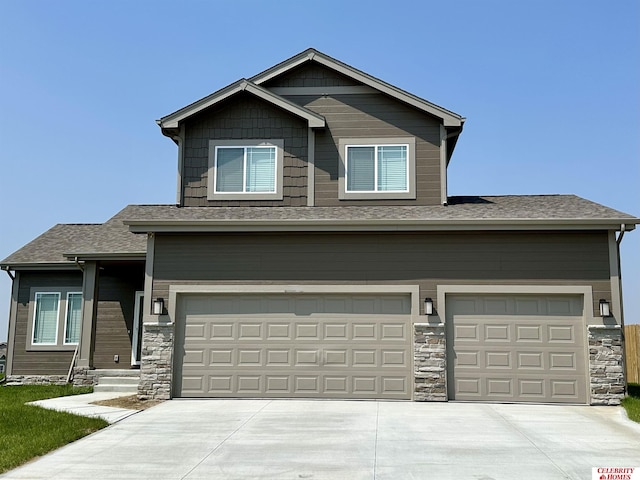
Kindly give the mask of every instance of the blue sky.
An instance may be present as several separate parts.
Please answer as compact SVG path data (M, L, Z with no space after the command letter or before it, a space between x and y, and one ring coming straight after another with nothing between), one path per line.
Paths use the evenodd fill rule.
M101 223L130 203L174 203L177 148L161 134L155 120L240 78L249 77L311 46L316 49L468 118L454 155L449 172L450 195L573 193L639 217L640 213L640 3L635 0L600 1L584 0L495 1L490 0L362 2L336 1L136 1L113 0L109 2L8 0L0 2L0 259L5 257L56 223ZM626 322L640 323L640 232L631 232L623 239L622 250ZM6 339L10 292L10 279L3 272L0 278L0 340Z

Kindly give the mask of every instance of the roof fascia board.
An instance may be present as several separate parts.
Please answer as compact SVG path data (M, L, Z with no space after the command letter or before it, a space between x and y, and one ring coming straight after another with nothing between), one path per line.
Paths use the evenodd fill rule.
M253 83L259 85L300 65L305 62L313 60L355 80L442 119L445 127L461 126L465 119L459 115L409 93L328 56L314 50L308 50L255 76L250 79Z
M146 256L146 252L137 252L133 253L104 253L100 254L96 253L66 253L62 255L70 260L74 260L76 259L81 261L88 260L145 260Z
M126 221L132 233L165 232L260 232L329 231L467 231L502 230L619 230L622 222L611 220L548 220L438 220L399 220L319 221L310 220L276 221L263 220L259 221L235 221L231 220L213 221ZM632 224L626 223L628 231L633 229Z
M6 263L0 264L0 268L8 270L32 270L78 270L78 265L72 262L48 263L39 263L35 262L33 263Z
M242 79L192 104L164 117L158 121L159 125L164 129L173 129L179 127L179 122L242 91L246 91L268 102L308 121L311 128L321 128L325 126L325 118L310 110L293 103L284 98L277 95L260 86L256 85L245 79Z

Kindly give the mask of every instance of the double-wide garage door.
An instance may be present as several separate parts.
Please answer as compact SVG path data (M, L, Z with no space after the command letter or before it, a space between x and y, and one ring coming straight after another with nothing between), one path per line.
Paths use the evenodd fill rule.
M583 316L583 298L579 296L542 296L454 295L447 298L448 387L450 399L465 400L567 403L587 403L586 349Z
M317 295L297 294L255 294L233 295L226 294L182 295L178 297L175 395L185 397L293 397L410 399L412 388L412 353L411 308L410 295Z

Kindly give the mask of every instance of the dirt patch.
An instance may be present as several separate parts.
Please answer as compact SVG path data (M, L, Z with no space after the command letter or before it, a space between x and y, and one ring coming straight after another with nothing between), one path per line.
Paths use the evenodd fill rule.
M101 401L91 402L96 405L137 410L144 410L163 402L163 400L139 400L135 394L130 396L120 397Z

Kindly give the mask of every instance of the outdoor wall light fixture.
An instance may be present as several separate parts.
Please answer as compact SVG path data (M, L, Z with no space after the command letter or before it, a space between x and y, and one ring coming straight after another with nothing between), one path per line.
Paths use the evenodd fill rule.
M164 311L164 299L162 298L157 298L153 301L152 306L152 314L155 315L161 315Z
M610 303L604 299L600 299L599 302L600 317L610 317L611 315Z
M431 298L427 297L424 301L424 311L425 315L432 315L433 313L433 302Z

